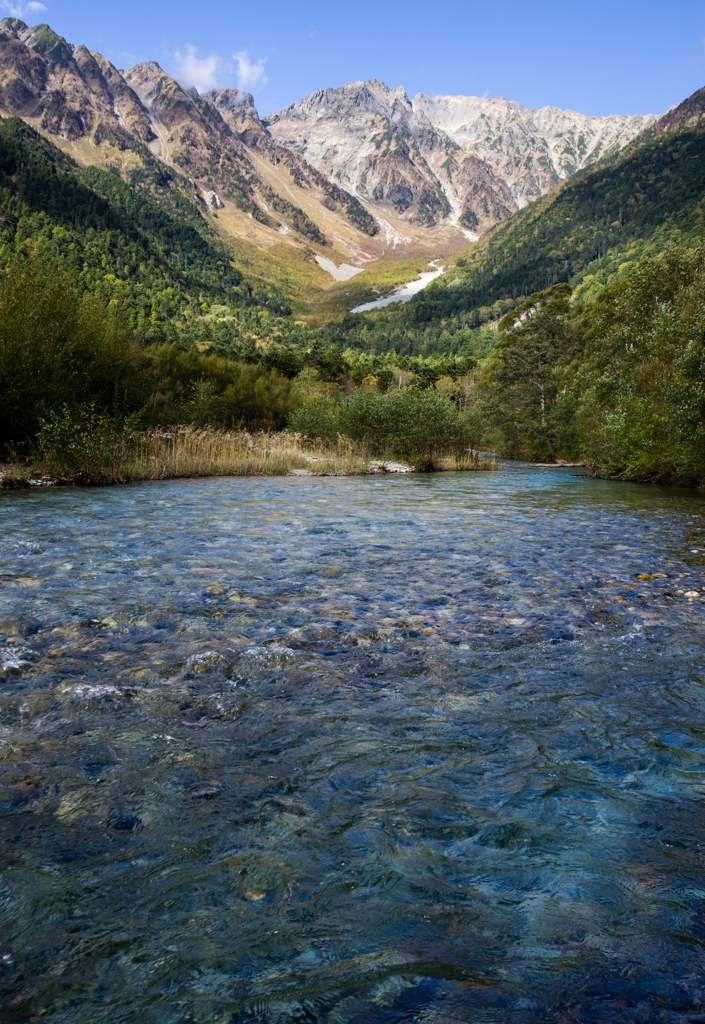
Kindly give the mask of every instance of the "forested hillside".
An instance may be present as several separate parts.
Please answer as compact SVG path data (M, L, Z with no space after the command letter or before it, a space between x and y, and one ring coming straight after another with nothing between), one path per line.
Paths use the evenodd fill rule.
M195 202L190 202L176 185L175 173L152 160L148 171L137 170L133 187L111 172L81 167L18 118L0 121L0 265L7 267L16 254L31 250L56 263L57 268L71 273L80 289L97 292L128 307L132 325L150 341L174 335L173 319L188 321L215 303L242 306L260 304L278 313L288 312L283 297L273 292L254 294L230 259L228 249L213 234Z
M547 460L580 458L605 475L693 484L705 482L705 266L703 206L705 195L705 89L658 122L620 157L604 161L496 228L448 273L405 306L343 317L314 328L293 318L284 289L249 282L216 232L198 191L174 169L146 154L129 181L113 171L81 166L19 118L0 120L0 454L27 456L52 437L104 436L185 423L224 429L292 426L307 437L332 443L341 435L368 447L388 412L398 455L421 407L435 424L435 452L442 432L451 429L454 447L492 448L501 455ZM417 436L415 461L430 467L434 460Z
M396 316L407 324L427 323L496 306L562 282L570 283L578 299L596 292L609 281L628 272L641 258L661 249L668 240L690 240L705 235L705 89L701 90L636 139L624 152L572 177L568 182L489 232L457 267L419 295Z
M314 331L292 317L286 294L275 286L247 280L233 262L231 250L213 232L194 192L193 202L184 194L189 184L175 172L146 153L143 166L136 167L129 184L117 174L92 167L82 167L19 118L0 120L0 266L7 268L17 258L33 253L51 261L58 272L67 273L80 292L92 292L124 307L131 325L145 343L170 342L187 349L191 344L256 363L266 355L260 346L275 342L301 354L315 341L361 352L386 352L395 346L385 338L375 339L356 316ZM454 347L447 346L442 327L432 332L402 326L395 333L396 352L401 355L475 355L486 349L491 338L478 345L471 331L458 338ZM270 352L267 360L273 365L302 365L298 357Z
M554 461L558 458L584 459L599 473L626 478L697 484L705 481L705 243L690 245L668 243L664 252L646 259L628 274L604 288L594 301L570 308L570 285L560 284L535 294L500 323L497 346L476 377L477 399L475 412L485 427L485 441L507 456Z

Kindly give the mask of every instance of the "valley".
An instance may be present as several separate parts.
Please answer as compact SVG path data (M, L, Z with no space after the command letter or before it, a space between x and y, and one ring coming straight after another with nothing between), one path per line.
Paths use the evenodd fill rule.
M374 457L406 458L427 469L442 456L463 459L468 448L545 462L585 461L596 474L694 484L705 479L702 455L700 317L705 190L705 89L663 114L592 117L552 107L530 110L501 98L415 95L373 79L321 90L261 118L250 93L233 88L186 89L152 60L119 70L99 53L71 45L48 27L6 18L0 24L0 306L9 326L4 364L9 395L0 424L4 450L36 453L49 415L68 408L55 430L70 438L70 418L90 406L110 437L114 422L134 422L147 431L168 423L222 430L292 430L315 445L353 444ZM81 320L91 324L84 358L75 354ZM664 302L670 311L673 337L662 326ZM58 303L56 288L74 304L74 312ZM29 295L43 296L34 311Z
M40 25L0 21L0 845L2 884L1 1021L94 1024L680 1024L703 1019L705 892L702 887L705 635L705 88L657 114L597 116L488 97L414 94L371 78L319 90L261 117L252 95L275 48L200 59L194 40L182 83L150 59L125 69ZM491 34L477 35L478 6L465 7L460 68L481 92L477 46L512 81L511 35L524 53L520 74L546 78L556 95L578 95L556 53L539 68L536 47L555 30L570 63L577 48L564 4L554 27L530 8L534 44L490 10ZM365 42L293 38L283 99L314 86L300 55L348 57L346 77L379 74L373 47L388 40L355 10ZM582 49L591 102L645 94L644 76L627 77L631 26ZM220 20L171 4L156 16L175 31L226 35ZM140 44L159 44L145 9L139 12ZM397 31L403 72L423 81ZM271 43L277 36L263 6L253 13ZM230 39L247 38L240 4ZM424 19L416 53L431 50Z
M133 185L160 166L169 172L168 187L179 190L207 223L211 234L230 247L234 261L253 268L264 263L258 282L286 278L296 314L311 323L323 323L414 279L433 260L452 261L485 232L598 158L618 152L655 120L654 115L593 118L554 108L532 111L499 98L407 96L403 88L392 89L375 80L320 91L275 114L260 118L250 93L225 87L203 93L184 88L152 60L124 71L82 45L73 46L46 25L29 26L15 18L0 20L0 118L18 116L80 164L111 171ZM343 287L317 263L316 256L360 270L354 288Z

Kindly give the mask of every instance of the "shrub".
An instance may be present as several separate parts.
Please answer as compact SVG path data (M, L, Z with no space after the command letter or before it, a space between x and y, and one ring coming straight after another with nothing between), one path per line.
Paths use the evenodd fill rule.
M115 480L119 475L120 466L125 460L130 450L130 435L126 425L120 425L110 418L97 412L93 406L70 407L66 404L60 409L51 411L46 419L42 421L37 437L38 450L44 468L53 474L76 474L86 481Z
M311 441L320 439L334 442L340 433L340 411L336 402L321 397L317 397L304 402L289 419L288 428L306 440Z
M122 417L139 409L146 400L148 384L143 373L144 357L122 313L99 296L80 295L74 282L37 257L17 261L0 282L0 380L3 384L0 405L0 448L27 448L35 438L41 422L53 410L93 403L107 415Z
M383 456L388 455L408 462L420 469L432 469L436 457L458 453L470 446L468 427L453 402L432 389L420 390L410 388L383 394L360 389L352 393L341 407L340 420L341 432L355 441L362 442L371 454Z
M333 441L341 435L362 446L370 456L394 458L408 462L418 469L432 469L436 458L447 455L458 454L469 448L473 439L473 425L459 413L455 404L436 391L411 388L383 393L371 388L361 387L352 392L339 406L334 402L319 398L306 401L289 420L288 427L309 440L322 439Z

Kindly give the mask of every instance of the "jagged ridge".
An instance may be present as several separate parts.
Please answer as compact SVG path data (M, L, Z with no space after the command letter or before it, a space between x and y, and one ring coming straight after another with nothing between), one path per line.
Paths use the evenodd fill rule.
M274 162L281 162L284 152L293 176L305 185L312 183L311 169L268 137L259 119L249 94L224 89L203 98L194 90L185 90L153 61L144 62L123 73L98 53L89 51L85 46L73 47L44 24L30 28L14 17L0 21L0 113L25 117L50 136L72 142L87 137L95 148L107 142L120 151L133 153L141 164L148 162L147 152L179 173L179 188L186 178L186 189L203 205L217 211L222 203L221 194L260 223L278 228L282 222L309 241L325 246L328 241L318 225L303 210L273 186L255 167L249 150L254 143ZM376 225L351 195L340 205L359 229L368 234L376 232ZM317 182L310 185L322 201L327 190Z
M375 80L321 90L264 119L273 137L302 155L319 170L369 201L388 203L412 222L433 223L450 215L451 220L479 233L555 187L559 182L607 153L616 152L656 120L653 115L594 118L552 107L529 111L516 102L473 97L416 95L411 101L403 88L392 89Z
M494 304L499 299L531 294L559 282L570 282L580 299L595 293L616 277L625 276L645 255L658 250L671 239L691 240L705 236L705 89L700 90L663 116L619 154L606 157L567 181L559 188L488 233L460 267L413 300L403 314L423 323Z

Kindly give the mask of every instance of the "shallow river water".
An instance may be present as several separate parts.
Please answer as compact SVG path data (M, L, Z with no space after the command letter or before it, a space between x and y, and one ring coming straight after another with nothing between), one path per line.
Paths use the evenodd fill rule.
M461 1022L680 1022L705 1020L705 596L705 502L689 493L582 479L575 471L514 467L495 473L340 479L228 479L0 494L0 1017L4 1021L262 1024L457 1024Z

